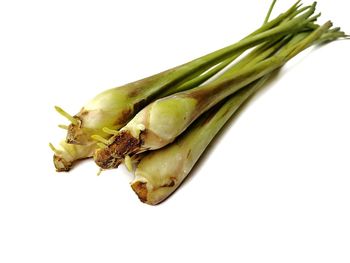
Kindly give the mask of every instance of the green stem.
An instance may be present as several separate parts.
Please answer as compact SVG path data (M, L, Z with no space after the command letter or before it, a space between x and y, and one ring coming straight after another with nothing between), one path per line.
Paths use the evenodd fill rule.
M198 88L183 92L184 96L197 96L195 91L199 91L204 94L203 98L210 96L210 102L202 104L206 106L204 107L204 111L216 104L219 101L248 84L260 78L285 64L289 60L302 51L307 48L323 35L332 26L331 22L328 22L311 33L302 33L293 37L292 41L285 45L277 54L250 67L246 67L237 74L236 68L231 76L229 70L225 73L226 79L219 83L214 83L201 88Z
M160 97L165 97L172 94L190 89L194 87L196 87L202 84L214 76L225 68L234 61L237 57L237 55L233 55L235 56L229 58L210 69L202 74L190 80L185 82L179 86L175 86L161 94Z
M243 68L246 68L250 66L253 66L274 54L276 52L284 45L290 40L291 36L287 37L289 36L278 39L277 41L270 43L265 43L259 46L252 51L248 54L241 60L235 64L221 76L217 79L215 83L217 83L228 77L230 77L234 74L238 74Z
M273 0L271 5L270 6L267 14L264 20L264 23L262 24L266 24L267 23L269 19L273 9L275 5L277 0Z
M194 73L202 70L206 70L215 64L237 54L238 56L248 49L273 38L289 34L300 30L306 26L308 21L307 18L313 14L315 10L315 4L307 7L304 13L288 21L285 21L288 17L292 16L297 10L295 9L297 5L296 4L284 14L273 20L265 24L247 37L236 43L227 47L214 52L185 64L177 68L176 70L169 72L168 76L160 78L161 84L155 85L146 91L149 95L146 97L151 97L167 87L185 80ZM286 22L279 24L284 21Z

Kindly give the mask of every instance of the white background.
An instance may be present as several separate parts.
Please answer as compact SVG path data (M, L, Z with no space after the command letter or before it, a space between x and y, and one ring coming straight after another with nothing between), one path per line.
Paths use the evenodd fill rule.
M254 30L262 23L270 1L83 1L0 1L0 108L1 116L0 229L0 262L204 262L350 262L350 132L349 41L340 41L303 53L286 66L278 78L262 92L231 122L182 187L163 204L153 207L141 203L128 185L132 177L124 167L96 176L97 169L93 162L85 161L69 173L55 173L52 161L52 154L47 145L49 141L56 143L64 136L64 131L57 128L57 124L66 122L52 108L58 104L72 114L76 113L84 103L102 90L116 86L156 73L232 43ZM321 20L331 19L350 33L349 1L319 1ZM294 1L279 1L274 12L275 16L291 5Z

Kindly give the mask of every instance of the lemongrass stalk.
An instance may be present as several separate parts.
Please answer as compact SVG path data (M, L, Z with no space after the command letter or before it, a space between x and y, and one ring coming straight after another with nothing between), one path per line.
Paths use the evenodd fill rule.
M72 167L75 162L79 160L88 158L92 157L95 150L105 147L101 143L105 143L108 141L104 137L95 134L91 136L94 140L86 144L82 145L74 144L69 144L64 141L60 142L59 152L50 144L50 148L54 150L54 164L57 171L69 171ZM222 62L203 74L198 76L190 81L185 83L177 88L177 90L185 90L193 86L199 85L207 80L222 70L228 65L232 62L233 58L230 58ZM115 135L119 132L105 127L101 130L106 134L111 135ZM56 106L56 110L68 118L72 117L62 109ZM68 126L63 125L59 125L59 127L68 130ZM167 94L162 94L165 96Z
M147 133L147 137L140 138L138 137L146 126L141 121L142 119L146 120L150 110L150 107L162 100L159 100L148 106L135 116L135 118L124 127L119 134L111 138L112 143L103 149L97 150L94 156L95 161L102 169L115 168L122 162L123 154L139 153L145 150L152 149L157 149L171 142L173 139L167 141L163 139L159 140L154 134L149 132L151 130L144 131L143 136ZM213 83L220 83L220 80L238 71L245 66L259 62L277 50L280 46L279 42L278 45L267 48L270 44L265 44L259 47L244 58L217 80ZM155 108L159 108L159 116L152 119L161 124L164 128L169 127L169 131L162 132L167 134L172 136L171 131L176 125L175 123L182 120L175 120L175 116L171 116L170 112L166 112L166 107L157 105ZM180 105L176 105L177 93L174 98L174 95L165 99L170 99L169 111L177 111L189 112L191 111ZM157 146L153 143L150 147L150 142L155 138ZM141 141L144 147L145 146L149 148L139 148ZM168 122L172 120L172 125ZM185 105L188 102L183 101ZM131 135L130 137L130 131L133 131ZM147 119L146 123L150 123ZM156 126L152 124L148 126ZM210 94L208 94L209 99Z
M124 133L125 128L123 128L120 133L119 133L110 139L111 145L100 150L96 151L94 158L96 162L100 167L105 169L117 167L122 161L120 157L123 153L128 151L127 148L137 147L137 140L133 139L129 140L129 137ZM228 76L242 69L247 66L252 65L261 61L268 57L270 55L277 51L284 42L284 39L279 43L275 41L271 44L267 43L261 45L251 52L241 60L228 70L218 79L214 83L219 81ZM135 127L140 130L145 126L141 124ZM126 145L121 142L127 142L127 145ZM145 111L145 109L140 112L141 113ZM135 118L140 115L138 114Z
M332 26L331 22L326 23L311 33L304 33L298 34L276 54L269 58L249 67L246 67L221 81L175 94L162 99L157 100L147 106L134 117L126 126L121 129L119 134L113 137L110 144L105 149L97 150L94 156L95 162L102 168L113 168L122 162L124 156L161 148L172 142L179 135L194 121L203 113L222 100L247 85L277 69L284 65L287 61L312 44L324 34Z
M217 109L213 109L204 114L192 125L191 129L181 136L175 142L164 148L146 153L144 153L139 163L135 172L135 178L131 183L131 187L138 196L141 201L151 205L155 205L163 201L173 193L187 176L209 144L219 131L245 101L263 85L269 77L268 75L242 89L230 97L222 106ZM263 46L256 49L238 63L235 64L236 68L248 66L250 62L254 64L254 59L250 60L256 54L266 47ZM273 0L263 24L268 22L270 15L277 0ZM129 172L131 169L131 164L127 165Z
M108 139L109 134L103 131L103 127L112 130L117 130L130 120L134 116L136 112L152 99L152 94L146 94L146 91L142 91L142 86L152 85L150 78L149 78L123 86L105 91L98 95L83 107L77 115L71 116L59 107L55 107L57 111L72 123L68 126L67 142L73 144L79 144L81 145L93 143L92 135L98 135ZM191 79L178 85L177 84L161 93L156 97L162 97L197 86L204 82L216 74L232 62L238 56L236 55L222 61L205 71L202 69L197 72L194 72Z
M64 141L60 142L59 152L50 144L51 149L55 149L54 152L54 158L53 158L55 167L57 172L64 171L69 171L72 167L76 161L92 157L95 150L105 147L100 143L101 141L105 143L107 140L99 135L94 135L91 137L95 140L87 144L82 145L74 144L69 144ZM215 66L207 72L204 73L178 87L177 86L177 90L184 90L188 89L192 86L197 86L204 82L210 78L214 75L221 71L226 67L232 62L233 58L230 58L226 60ZM102 130L105 134L116 135L118 131L104 127ZM56 106L56 110L60 112L64 116L69 115L64 110ZM59 127L67 130L69 126L63 125L58 125ZM162 96L166 96L165 92Z
M313 13L315 9L314 5L307 7L304 12L294 18L295 13L299 11L299 4L297 3L284 13L275 19L267 23L251 34L247 37L232 45L209 54L177 67L144 79L116 88L105 91L98 95L84 106L79 113L74 116L64 115L72 122L69 126L67 137L67 142L75 144L84 144L92 142L91 135L96 134L101 136L108 137L102 130L103 126L115 130L124 126L138 111L163 92L167 90L172 89L179 91L177 88L193 78L198 76L215 65L231 57L237 57L246 50L260 43L267 41L272 38L300 30L307 27L308 19ZM281 22L288 20L286 23L281 24Z
M98 135L93 135L92 137L94 140L87 144L82 145L74 144L69 144L64 141L60 141L60 146L58 151L50 143L50 148L54 150L54 158L53 158L55 167L57 172L64 171L69 171L72 167L76 161L92 157L95 150L100 148L104 148L103 144L99 143L102 139L104 143L107 142L105 138ZM188 89L192 85L198 85L204 82L214 75L221 71L228 65L232 62L233 58L229 58L214 67L208 71L191 80L191 83L186 83L176 88L179 90L184 90ZM116 135L117 131L104 127L102 130L105 134ZM64 110L56 106L56 110L60 112L64 116L69 115ZM61 128L68 130L68 126L64 125L57 125ZM100 141L97 139L100 138ZM70 118L70 116L67 117Z
M60 156L69 156L69 161L60 163L61 169L69 170L75 161L86 158L91 157L92 149L104 148L103 144L91 140L93 138L107 138L116 133L115 129L123 124L113 125L109 125L112 119L117 119L122 116L123 121L127 121L130 112L135 111L135 106L142 107L142 103L137 103L133 107L129 105L129 109L125 111L125 104L130 103L119 93L127 94L126 90L132 93L136 83L128 84L128 88L124 87L113 89L97 96L94 100L81 110L79 114L75 116L71 116L60 108L56 106L56 110L73 123L68 128L68 142L73 143L82 143L87 144L87 149L83 149L81 144L78 151L69 151L70 147L62 147ZM203 73L204 69L198 70L196 77L188 81L183 81L162 92L158 97L163 97L173 93L185 90L199 85L206 81L223 69L241 54L245 50L238 51L231 57L219 63ZM261 33L290 20L300 13L298 2L284 13L248 36ZM99 127L103 127L100 132L95 132ZM307 7L300 10L304 11L312 7ZM107 128L109 127L113 129L112 133L105 130L112 130ZM60 127L67 129L66 125L60 125ZM115 111L120 108L119 114ZM54 160L57 160L57 155L55 155ZM99 107L99 104L103 104L103 107ZM145 81L146 86L150 84ZM60 160L66 160L60 157ZM64 149L68 149L67 153ZM92 137L91 134L96 135ZM86 153L84 156L82 153Z
M260 89L273 73L271 73L258 80L230 96L222 106L213 108L203 115L185 132L180 136L171 144L163 148L145 153L137 166L134 179L131 183L132 188L142 202L152 205L158 204L170 196L181 184L189 174L208 146L219 131L232 116L250 96ZM339 36L340 29L336 28L322 35L317 42L320 40L327 42L339 37L347 37L344 33ZM299 46L305 46L305 42ZM298 41L297 37L294 42Z
M221 107L215 107L208 112L204 114L183 134L171 144L161 149L149 152L142 158L135 171L135 178L131 183L131 187L138 196L141 201L151 205L155 205L161 202L171 195L180 185L190 172L209 144L215 136L225 124L247 99L262 86L270 76L269 74L232 95Z

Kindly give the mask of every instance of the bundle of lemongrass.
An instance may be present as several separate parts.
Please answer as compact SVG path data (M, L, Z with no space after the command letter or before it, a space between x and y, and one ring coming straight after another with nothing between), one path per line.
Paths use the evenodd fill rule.
M167 198L181 183L187 176L210 142L238 108L278 70L289 60L312 45L321 44L348 37L338 28L332 28L332 23L329 21L322 25L315 23L320 15L315 13L316 2L309 6L302 6L299 1L286 11L273 20L268 21L276 0L274 0L263 24L260 28L238 42L192 61L141 80L102 92L85 105L78 114L72 116L56 106L56 110L70 121L69 126L59 125L59 127L67 129L67 136L56 149L51 143L50 146L54 152L54 164L57 171L68 171L77 160L93 157L97 165L104 169L115 168L123 162L131 172L135 168L135 178L130 185L142 202L155 205Z

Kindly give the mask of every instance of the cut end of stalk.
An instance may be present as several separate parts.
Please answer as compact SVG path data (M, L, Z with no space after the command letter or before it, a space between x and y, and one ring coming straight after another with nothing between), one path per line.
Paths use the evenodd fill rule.
M71 168L73 164L74 163L66 161L63 157L62 159L62 157L55 154L53 157L54 166L55 166L57 172L68 172Z
M49 143L49 146L54 153L53 160L53 162L57 172L68 172L71 168L73 166L73 162L69 161L66 160L62 151L58 150L52 143Z
M131 187L133 190L137 195L141 202L147 203L148 190L147 189L147 183L139 181L137 181L133 183L132 182Z
M73 116L69 114L60 107L59 106L55 106L55 110L60 114L67 119L74 125L78 125L78 120L73 117Z
M134 153L140 148L140 140L132 136L129 131L121 131L117 136L113 138L113 142L109 144L107 143L108 146L103 149L98 149L94 155L94 159L97 165L104 169L117 168L119 165L127 155Z
M97 149L93 157L95 162L100 168L105 169L110 169L117 168L123 161L123 159L115 157L110 155L108 147L107 147L103 149Z

